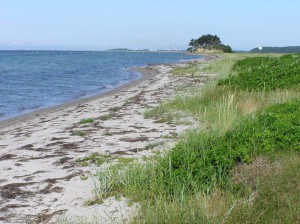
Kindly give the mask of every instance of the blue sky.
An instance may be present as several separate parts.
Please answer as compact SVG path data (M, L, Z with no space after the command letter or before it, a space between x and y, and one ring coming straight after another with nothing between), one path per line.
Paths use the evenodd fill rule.
M158 49L177 48L186 49L190 39L209 33L218 35L223 43L231 46L236 50L249 50L258 46L291 46L300 45L300 31L299 27L300 17L300 0L253 0L249 1L227 0L204 1L200 0L159 0L109 0L0 0L0 49L41 49L102 50L121 47L137 49L141 48Z

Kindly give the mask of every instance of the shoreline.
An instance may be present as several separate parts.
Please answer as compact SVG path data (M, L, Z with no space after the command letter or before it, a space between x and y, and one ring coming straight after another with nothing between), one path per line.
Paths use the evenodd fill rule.
M147 67L151 67L151 66L148 61L148 66L146 63L142 66L133 64L132 67L128 67L120 68L121 69L136 71L138 71L141 75L141 77L135 77L134 79L125 81L124 83L120 85L115 85L117 86L112 88L114 89L108 89L103 92L101 90L97 91L99 93L94 93L88 96L81 98L82 97L77 98L69 99L65 101L48 105L45 105L41 104L40 107L34 108L30 108L29 107L27 111L17 111L12 114L8 112L9 113L3 113L3 116L1 120L0 118L0 128L5 125L6 126L10 124L16 122L13 122L14 119L22 121L24 116L25 119L27 119L25 117L33 117L29 115L37 115L39 112L44 114L44 111L48 111L54 110L57 108L75 104L79 103L86 100L87 101L93 100L95 98L103 96L108 93L121 90L123 88L124 88L131 83L138 82L141 78L143 81L143 76L146 75L139 71L140 70ZM201 55L196 55L199 57L195 59L189 59L185 61L193 60L196 60L201 59ZM161 65L159 64L152 64L155 65ZM174 64L178 63L180 62L176 62Z
M65 109L73 106L77 106L83 103L86 103L103 97L110 96L128 88L135 86L148 79L155 75L155 70L154 72L153 67L157 66L164 65L166 64L159 64L155 65L150 65L146 66L134 67L129 68L129 70L135 71L140 73L142 76L127 83L123 84L111 90L94 95L65 102L61 104L48 107L35 110L31 112L26 113L2 120L0 120L0 129L21 122L25 121L29 119L33 119L34 117L43 116L47 115L48 113L52 113L62 109ZM201 61L210 60L209 57L201 55L204 57L202 58L185 60L180 63L167 64L170 66L175 66L179 64L188 64L192 62L197 62Z
M47 115L48 113L52 113L62 109L66 109L73 106L77 106L83 103L85 103L104 97L112 95L122 90L124 90L133 86L137 85L142 82L154 75L155 71L151 70L151 66L144 66L142 67L135 67L129 68L130 70L139 72L142 76L137 79L131 81L131 82L123 84L120 86L108 91L100 93L95 95L66 102L61 104L48 107L35 110L35 111L30 112L3 120L0 121L0 129L8 126L34 118L34 117Z
M197 122L183 116L181 122L169 121L162 121L157 118L145 118L144 113L147 109L155 107L161 103L176 96L178 88L188 86L202 87L213 76L205 75L192 78L188 76L174 76L169 72L175 67L187 66L183 64L175 64L171 65L161 65L139 68L134 68L143 73L143 77L108 92L51 108L34 112L5 122L0 124L0 168L1 172L0 183L0 222L9 223L26 223L39 222L46 223L54 221L64 213L67 217L80 216L92 217L96 214L106 221L112 220L107 214L119 220L129 220L134 213L135 206L130 206L125 198L118 200L114 198L105 199L102 205L85 206L86 202L94 198L92 175L95 170L102 168L92 163L86 166L75 161L79 158L84 158L94 153L105 154L111 158L110 162L118 162L120 158L135 160L154 155L156 151L161 151L174 145L178 136L191 127L191 122L197 126ZM92 118L94 122L87 124L81 124L80 119ZM199 66L203 66L204 62L212 58L199 59ZM79 136L75 133L85 133Z

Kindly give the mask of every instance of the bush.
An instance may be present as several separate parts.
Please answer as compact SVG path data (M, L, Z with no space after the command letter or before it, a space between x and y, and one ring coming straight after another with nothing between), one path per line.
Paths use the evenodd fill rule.
M234 89L242 89L265 90L270 90L292 88L300 88L300 57L291 55L285 55L279 58L263 57L259 57L247 58L239 61L235 63L233 67L233 71L237 73L237 75L231 75L227 78L219 80L218 85L227 85Z
M232 53L233 52L230 46L228 45L218 44L220 45L216 45L212 48L219 50L221 50L225 53Z
M279 150L295 150L300 151L300 100L296 100L288 103L274 105L257 113L256 116L251 116L244 119L230 131L221 136L214 136L201 133L199 134L192 133L187 140L176 145L171 151L168 157L162 161L160 169L163 170L165 188L171 194L180 190L189 191L199 189L209 189L215 184L222 185L227 182L229 172L234 165L238 163L248 163L256 156L262 154L267 154Z
M93 123L95 121L91 118L84 118L86 119L82 119L81 118L80 123L83 124Z

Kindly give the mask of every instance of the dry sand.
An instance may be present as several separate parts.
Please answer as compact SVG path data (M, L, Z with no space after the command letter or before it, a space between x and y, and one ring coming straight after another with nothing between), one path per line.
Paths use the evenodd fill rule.
M205 75L195 78L188 76L174 76L169 73L173 66L186 66L178 64L179 65L160 65L139 69L145 74L141 79L108 93L45 110L38 111L31 114L0 123L0 223L44 223L53 222L58 216L69 217L81 216L92 217L97 216L98 223L109 223L126 222L135 211L136 206L128 206L125 198L118 200L112 198L106 199L102 205L85 206L85 202L94 197L93 188L93 182L90 177L86 181L81 178L89 175L99 169L92 166L83 167L80 163L76 163L75 160L89 155L94 152L110 154L115 158L122 157L133 157L150 156L154 150L163 150L164 145L169 146L175 143L174 137L182 133L191 126L191 119L187 122L162 122L157 119L145 119L143 114L146 109L157 106L161 102L174 97L179 87L186 86L202 86L211 77ZM95 122L81 125L80 120L85 118L92 118ZM83 131L87 136L82 137L71 134L77 131ZM151 144L157 146L153 148L147 147Z

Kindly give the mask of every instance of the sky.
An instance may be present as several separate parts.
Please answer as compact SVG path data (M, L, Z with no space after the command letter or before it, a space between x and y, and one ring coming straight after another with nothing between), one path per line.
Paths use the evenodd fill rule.
M206 0L101 0L0 0L0 50L104 50L113 48L148 49L168 49L172 48L186 49L190 40L198 38L204 34L218 35L223 43L230 46L235 50L248 50L260 46L300 46L300 0L254 0L248 1L244 0L216 0L212 1Z

